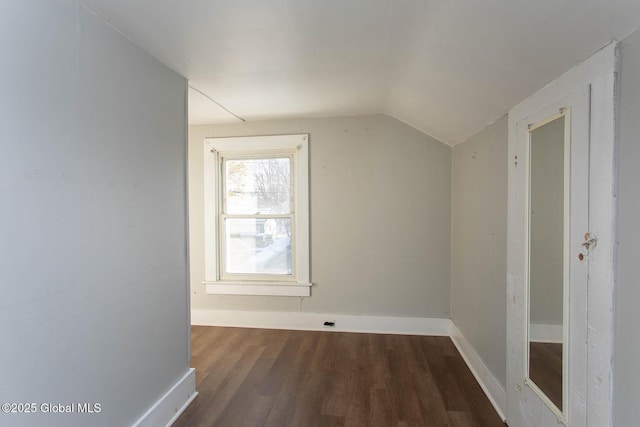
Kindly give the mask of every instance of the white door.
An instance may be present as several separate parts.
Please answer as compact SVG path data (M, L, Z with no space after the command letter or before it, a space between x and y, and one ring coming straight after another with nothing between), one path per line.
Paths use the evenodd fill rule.
M513 109L509 116L509 197L507 305L507 422L510 427L568 425L572 427L611 425L609 384L611 380L611 312L613 281L613 154L614 128L613 124L615 48L602 51Z
M509 240L509 255L519 267L511 271L513 279L508 325L510 341L509 363L514 374L515 392L513 396L518 402L519 410L514 413L522 418L514 425L531 425L550 426L571 419L571 425L584 425L586 386L586 339L582 335L586 329L586 298L588 263L580 249L588 224L589 88L585 87L532 113L516 123L517 141L512 169L512 191L513 227L509 230L521 238Z

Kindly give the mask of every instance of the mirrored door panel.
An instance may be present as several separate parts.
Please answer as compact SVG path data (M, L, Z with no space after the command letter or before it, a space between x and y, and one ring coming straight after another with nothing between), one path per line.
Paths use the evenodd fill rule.
M564 309L564 295L568 279L565 259L567 235L565 224L568 218L568 207L566 189L568 185L568 175L565 166L565 151L568 145L568 109L533 125L529 129L528 279L528 377L559 411L563 412L563 373L564 333L565 316Z

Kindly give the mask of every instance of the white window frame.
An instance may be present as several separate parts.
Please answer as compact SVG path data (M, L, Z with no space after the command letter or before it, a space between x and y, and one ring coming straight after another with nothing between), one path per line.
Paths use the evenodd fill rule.
M247 295L299 296L310 296L309 249L309 185L308 134L291 135L211 138L204 140L205 242L205 285L207 294ZM221 205L223 186L221 158L259 158L282 154L292 157L292 189L294 196L293 209L292 275L282 275L281 279L274 275L228 276L224 278L221 266L223 255L221 251L222 237L220 231Z

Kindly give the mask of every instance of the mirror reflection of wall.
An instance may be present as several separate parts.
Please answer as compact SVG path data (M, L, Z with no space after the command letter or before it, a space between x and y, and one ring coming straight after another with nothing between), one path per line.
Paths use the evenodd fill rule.
M530 155L529 280L529 377L561 411L562 408L563 287L564 219L564 152L565 116L560 117L530 131Z

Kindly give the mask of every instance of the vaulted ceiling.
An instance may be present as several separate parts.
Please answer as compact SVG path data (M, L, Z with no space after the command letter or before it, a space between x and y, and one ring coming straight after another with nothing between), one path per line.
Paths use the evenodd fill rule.
M142 48L188 79L190 86L190 124L201 124L292 117L308 117L381 113L393 116L450 145L463 141L504 115L512 106L615 39L620 39L640 26L640 0L212 0L79 0Z

